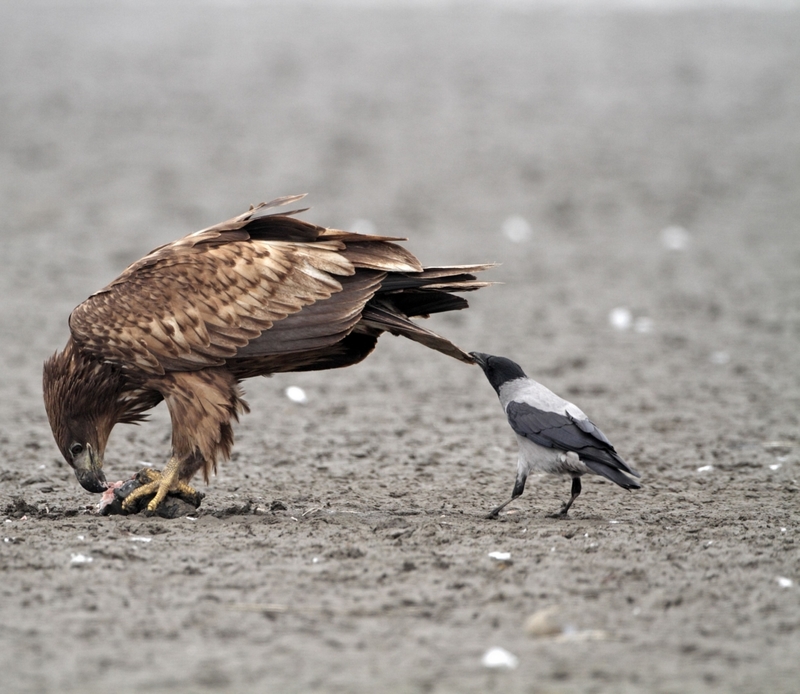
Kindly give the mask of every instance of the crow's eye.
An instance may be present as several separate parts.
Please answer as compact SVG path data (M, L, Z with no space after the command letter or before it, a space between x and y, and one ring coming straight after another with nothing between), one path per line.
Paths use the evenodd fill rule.
M70 446L69 451L72 457L74 458L83 453L84 447L81 443L75 442Z

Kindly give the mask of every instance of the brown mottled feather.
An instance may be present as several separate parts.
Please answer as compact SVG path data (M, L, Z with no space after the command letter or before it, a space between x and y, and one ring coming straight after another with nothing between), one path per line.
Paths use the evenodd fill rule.
M206 477L215 469L218 456L228 457L233 440L230 422L246 409L238 383L243 378L278 372L334 368L357 363L371 351L382 331L398 334L471 364L472 358L449 341L412 323L408 317L464 308L467 302L451 294L486 286L472 274L491 266L483 265L426 268L394 239L319 227L290 216L295 213L265 214L269 209L298 200L301 196L290 196L251 208L248 212L155 249L77 307L70 316L71 339L65 351L48 361L44 373L46 406L56 439L66 458L71 441L82 436L102 454L111 428L119 421L139 421L146 410L165 398L173 421L173 456L181 460L180 477L186 481L201 467Z

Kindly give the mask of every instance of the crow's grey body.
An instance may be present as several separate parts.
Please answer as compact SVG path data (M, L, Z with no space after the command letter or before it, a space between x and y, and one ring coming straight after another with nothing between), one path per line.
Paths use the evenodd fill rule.
M640 484L626 475L639 477L639 473L621 459L608 439L578 407L526 376L519 365L508 359L480 353L471 353L496 391L519 444L518 468L512 498L491 512L490 517L496 516L500 510L523 493L528 475L533 471L569 475L573 480L571 498L557 515L565 516L581 490L580 476L588 473L602 475L626 489L640 488Z

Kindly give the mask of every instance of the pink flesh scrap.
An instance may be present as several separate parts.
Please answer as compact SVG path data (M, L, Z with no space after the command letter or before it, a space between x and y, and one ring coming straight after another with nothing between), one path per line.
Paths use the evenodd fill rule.
M114 502L115 498L114 494L114 490L119 488L123 485L123 481L116 481L118 482L109 483L106 491L102 495L100 501L97 506L97 512L102 511L105 507Z

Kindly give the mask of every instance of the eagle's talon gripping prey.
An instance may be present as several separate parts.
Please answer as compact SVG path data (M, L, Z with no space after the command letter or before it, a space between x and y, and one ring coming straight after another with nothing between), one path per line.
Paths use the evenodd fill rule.
M115 424L142 422L146 412L164 399L172 419L172 453L163 477L132 493L125 503L127 510L149 493L157 493L147 506L153 511L171 491L191 490L187 483L201 470L206 481L216 469L218 458L228 458L233 444L232 422L247 410L239 383L246 378L282 372L318 370L348 366L365 359L383 332L401 335L471 365L473 358L448 340L415 324L409 319L468 307L466 300L454 294L487 286L472 274L492 265L425 267L394 238L359 234L316 226L290 216L303 210L264 214L271 209L297 200L304 196L289 196L256 206L240 216L155 249L75 309L69 319L71 336L64 350L44 363L43 391L48 417L58 446L84 488L97 494L109 488L102 469L107 440Z
M97 510L100 515L125 515L143 513L147 515L157 515L164 518L176 518L195 513L201 504L204 494L195 490L187 485L181 484L167 492L166 497L152 510L148 510L148 505L156 495L163 476L160 472L147 468L142 468L130 479L110 484L97 506ZM143 493L135 493L144 488Z
M137 473L136 478L141 485L127 496L122 503L123 512L136 513L140 504L145 497L154 497L147 503L146 510L153 513L168 494L174 494L195 507L199 506L202 495L189 485L177 479L177 465L170 460L163 473L149 468L144 468Z

